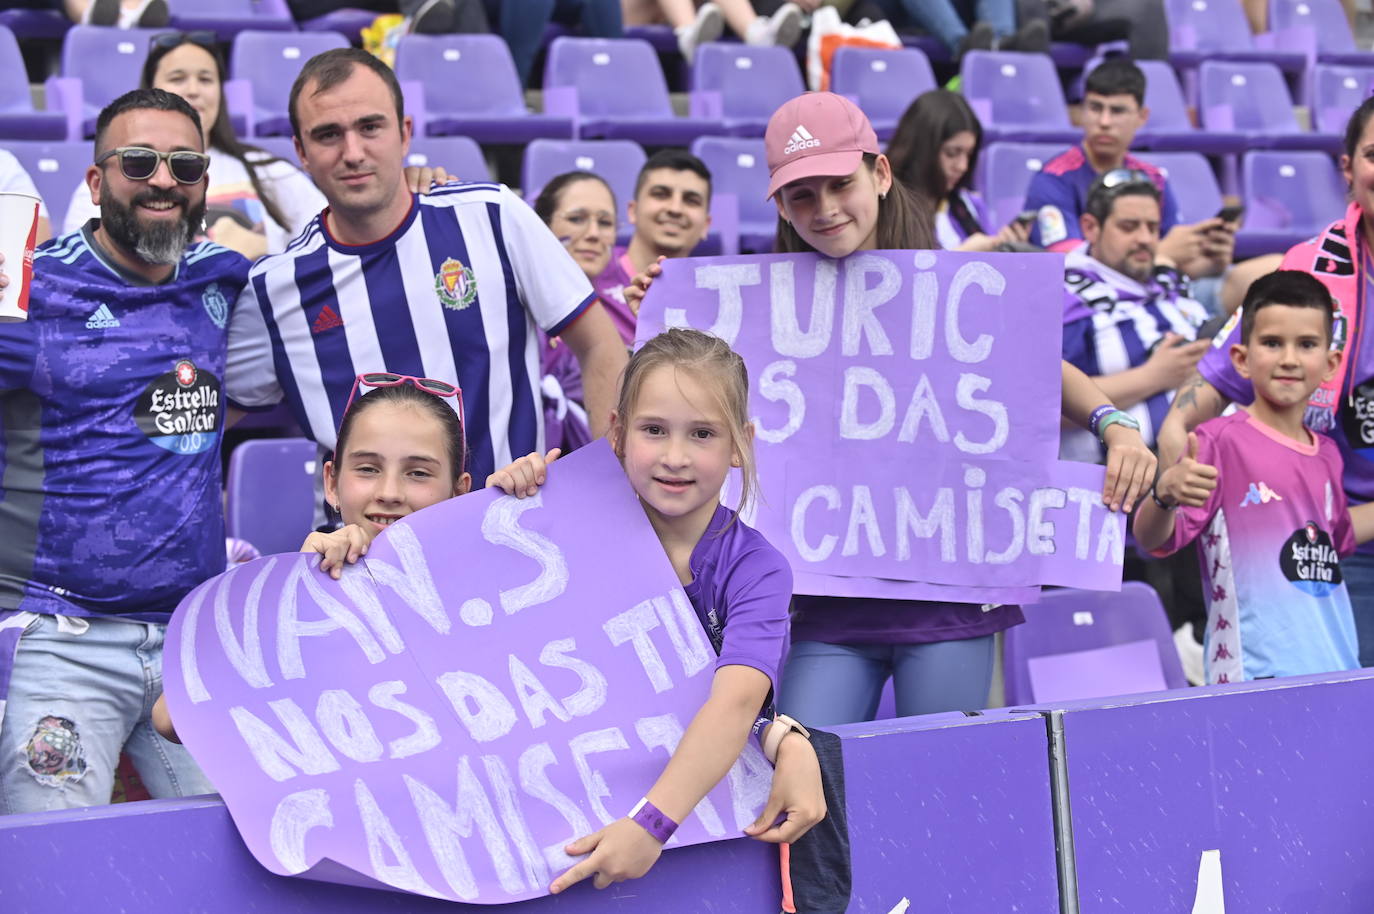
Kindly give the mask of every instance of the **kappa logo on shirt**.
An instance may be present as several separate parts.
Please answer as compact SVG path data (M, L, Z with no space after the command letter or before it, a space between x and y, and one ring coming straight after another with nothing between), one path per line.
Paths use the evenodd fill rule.
M1260 505L1267 504L1272 501L1283 501L1283 497L1262 482L1251 483L1248 490L1241 503L1240 508L1253 504Z
M115 317L106 304L101 304L88 318L85 324L86 328L91 330L115 328L121 326L120 321Z
M328 330L344 326L341 318L332 306L326 304L319 313L311 325L312 335L318 335Z
M789 143L784 149L784 154L789 155L804 149L817 147L821 146L821 141L817 139L802 125L798 125L789 138Z

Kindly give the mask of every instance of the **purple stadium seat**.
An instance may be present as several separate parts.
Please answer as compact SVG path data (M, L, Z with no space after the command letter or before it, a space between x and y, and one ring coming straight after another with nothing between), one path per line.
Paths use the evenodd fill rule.
M1273 33L1253 37L1239 0L1167 0L1166 7L1170 30L1170 61L1182 70L1195 68L1206 60L1262 61L1274 64L1289 73L1301 73L1307 66L1307 56L1302 50L1278 50Z
M1154 589L1140 582L1125 582L1119 594L1071 590L1046 590L1039 602L1023 607L1027 622L1006 631L1003 658L1006 701L1008 706L1145 692L1188 686L1163 607Z
M1198 222L1215 216L1223 204L1223 196L1215 173L1204 156L1196 152L1171 152L1149 151L1136 153L1141 159L1159 167L1168 181L1178 205L1179 222L1185 224Z
M632 140L576 140L566 141L541 139L530 142L525 150L522 166L522 187L525 199L532 204L545 184L555 176L573 170L589 171L604 178L612 188L618 211L619 238L623 241L630 236L630 227L625 217L628 202L632 200L636 178L647 157L642 147Z
M1331 158L1322 152L1252 152L1245 155L1242 164L1246 209L1245 226L1237 236L1237 257L1253 256L1258 253L1281 252L1312 236L1346 211L1346 188L1344 180Z
M285 0L171 0L171 27L184 31L203 30L215 32L220 42L231 42L239 33L250 29L258 31L296 31L296 25Z
M1374 53L1358 49L1348 20L1339 0L1269 0L1269 28L1286 47L1296 46L1315 50L1318 62L1354 65L1374 65Z
M69 138L93 137L96 118L103 107L120 95L138 86L151 38L165 30L130 29L124 30L105 27L75 26L67 34L63 45L61 77L51 77L47 83L48 106L52 109L55 105L68 114Z
M676 34L671 26L658 24L652 25L626 26L624 30L625 37L643 40L649 43L659 54L679 54L679 47Z
M656 54L648 43L637 39L603 39L559 37L550 44L544 80L545 113L572 116L576 137L629 139L652 145L687 145L699 135L722 132L719 120L674 116L666 82Z
M740 248L743 253L772 253L778 213L774 203L763 198L768 185L768 169L762 139L751 138L701 137L692 144L691 151L703 161L712 174L713 196L728 194L735 196L738 208Z
M38 111L33 108L25 65L15 36L6 28L0 28L0 138L63 140L68 135L68 119L59 111Z
M733 136L762 137L772 113L786 101L805 92L805 87L797 59L791 49L773 46L757 47L743 44L712 42L703 45L697 50L691 73L690 110L693 116L723 124L723 133Z
M1302 130L1295 117L1292 100L1279 70L1273 64L1226 61L1206 61L1199 68L1199 111L1204 128L1210 132L1235 134L1244 136L1248 149L1315 149L1338 152L1342 139L1334 134L1313 133Z
M73 24L65 14L55 9L29 9L20 8L0 10L0 25L10 30L18 40L60 40Z
M1022 212L1030 179L1043 168L1044 164L1063 151L1064 146L1057 144L1005 143L999 142L984 147L979 159L979 175L975 175L975 182L982 190L992 224L983 228L994 233Z
M93 145L87 140L49 142L35 141L7 141L5 146L21 163L34 182L40 195L47 205L54 231L59 233L63 217L74 188L84 180L85 171L93 159Z
M1167 150L1188 150L1217 155L1242 152L1245 147L1245 137L1230 133L1209 133L1201 131L1193 125L1181 85L1173 68L1164 61L1138 60L1137 64L1146 77L1146 92L1145 105L1149 110L1149 118L1145 126L1137 133L1133 144L1135 148Z
M852 99L868 116L880 140L887 142L900 119L914 99L937 86L930 62L924 54L915 48L898 50L840 47L834 55L831 74L831 90Z
M355 47L361 45L361 31L371 25L379 15L378 11L349 7L343 7L329 12L324 15L300 22L299 26L302 31L332 31L345 35Z
M507 44L497 35L449 34L444 35L407 35L400 40L396 54L396 71L399 79L417 81L424 87L425 123L416 125L416 133L434 136L462 134L479 142L522 144L538 138L572 138L572 118L530 112L525 104L523 91Z
M1348 120L1351 114L1371 93L1374 88L1374 58L1369 66L1359 66L1344 64L1319 63L1314 66L1310 82L1312 89L1309 105L1315 131L1328 134L1343 135Z
M288 162L294 166L301 167L299 158L295 150L293 138L289 137L254 137L243 141L249 145L260 148L269 153Z
M290 33L249 30L239 33L233 43L230 61L230 74L236 78L246 80L251 84L252 110L250 136L291 135L288 107L290 89L303 64L315 55L327 50L349 46L346 37L333 32Z
M318 456L316 444L305 438L251 439L241 443L231 452L226 492L226 535L249 541L265 555L296 551L313 527L314 509L314 478Z
M465 182L491 182L492 176L479 144L471 138L464 136L434 137L422 137L417 135L412 138L409 152L405 161L406 166L440 166L458 179Z
M1015 52L970 51L964 55L961 65L962 92L983 125L985 139L1024 142L1078 142L1082 133L1071 125L1060 82L1052 61L1046 55Z

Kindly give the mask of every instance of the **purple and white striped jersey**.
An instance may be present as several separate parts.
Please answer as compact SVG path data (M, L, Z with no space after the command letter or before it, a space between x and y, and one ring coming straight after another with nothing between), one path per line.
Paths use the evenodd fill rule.
M229 400L248 408L269 406L285 399L306 435L330 450L357 373L378 370L458 382L462 388L467 424L468 468L479 485L494 469L543 445L538 328L557 336L595 300L591 286L582 271L533 211L504 185L474 183L438 188L415 200L407 217L389 236L371 244L349 247L330 236L322 213L283 253L262 259L254 267L230 329L228 380Z

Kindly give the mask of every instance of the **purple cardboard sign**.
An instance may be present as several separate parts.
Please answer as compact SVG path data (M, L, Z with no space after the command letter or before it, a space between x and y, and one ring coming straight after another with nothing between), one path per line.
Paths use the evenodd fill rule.
M743 356L749 369L761 498L749 521L790 559L799 593L986 602L1028 602L1042 583L1119 590L1125 522L1101 506L1102 467L1058 462L1061 361L1062 258L1042 254L988 255L924 251L869 251L839 261L811 254L668 260L645 300L637 321L640 342L668 327L693 327L721 337Z
M552 878L574 862L563 854L563 845L624 815L654 783L709 690L716 655L609 446L598 442L565 459L537 497L519 500L488 490L441 503L393 524L337 582L317 571L318 556L278 555L242 565L201 585L182 602L168 629L164 674L167 699L179 733L220 792L252 854L270 871L470 902L503 903L544 895ZM756 817L767 797L772 771L752 741L730 773L681 826L668 848L734 836Z

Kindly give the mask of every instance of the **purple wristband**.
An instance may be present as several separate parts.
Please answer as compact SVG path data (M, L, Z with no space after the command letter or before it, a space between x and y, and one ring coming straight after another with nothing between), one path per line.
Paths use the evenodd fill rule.
M631 810L628 817L642 827L653 837L661 843L665 843L674 833L679 825L650 802L647 797L643 797Z
M1116 411L1117 408L1111 404L1105 404L1094 409L1090 416L1089 423L1089 429L1095 437L1099 435L1098 428L1100 421L1111 413Z

